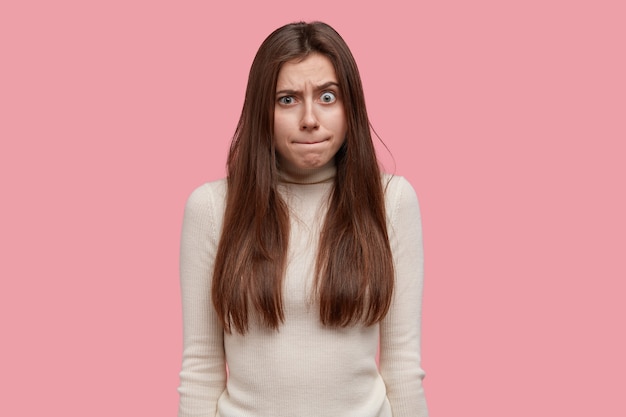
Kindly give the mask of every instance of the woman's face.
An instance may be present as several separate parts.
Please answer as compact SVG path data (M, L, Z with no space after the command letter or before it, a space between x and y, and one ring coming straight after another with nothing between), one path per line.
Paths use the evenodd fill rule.
M274 117L274 132L273 139L281 167L287 170L311 170L326 165L335 155L345 140L347 128L344 106L334 68L330 60L323 55L314 52L301 61L291 61L284 63L279 72L277 81Z

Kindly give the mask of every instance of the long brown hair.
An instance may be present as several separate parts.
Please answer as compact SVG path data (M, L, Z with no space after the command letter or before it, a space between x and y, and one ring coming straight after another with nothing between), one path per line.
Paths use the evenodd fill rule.
M285 319L282 296L289 235L289 219L288 208L278 192L278 175L277 160L272 137L277 78L283 62L304 58L311 53L319 53L329 58L335 69L344 104L347 123L346 141L335 156L337 171L327 213L320 237L315 276L316 299L320 304L320 320L325 325L343 327L361 322L368 326L378 322L387 314L392 299L394 270L387 231L382 180L372 141L360 76L354 59L347 45L334 29L321 22L306 23L301 22L286 25L274 31L261 45L251 66L242 112L231 145L228 159L227 198L222 231L215 261L212 289L213 303L226 332L231 332L233 327L242 334L248 330L249 307L257 311L261 323L276 330Z

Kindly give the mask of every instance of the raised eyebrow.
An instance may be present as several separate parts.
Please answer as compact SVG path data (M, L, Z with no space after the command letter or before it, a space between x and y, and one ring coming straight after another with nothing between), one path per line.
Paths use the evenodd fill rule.
M337 89L339 88L339 84L337 82L333 81L329 81L329 82L324 83L315 87L315 91L321 91L327 89L332 86L336 87ZM276 95L301 95L303 91L287 89L283 89L276 92Z
M277 96L282 95L297 95L301 93L300 92L295 90L284 89L286 90L281 90L276 92L276 94Z
M333 81L329 81L316 87L316 91L319 91L327 89L332 86L337 87L335 88L339 89L339 85L338 83Z

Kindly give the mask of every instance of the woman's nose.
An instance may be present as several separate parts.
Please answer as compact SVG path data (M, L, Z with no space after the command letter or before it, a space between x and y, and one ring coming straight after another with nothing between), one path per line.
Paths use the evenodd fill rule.
M303 107L303 113L300 125L300 130L306 131L309 130L314 130L319 128L319 122L317 117L315 113L314 107L312 103L306 103Z

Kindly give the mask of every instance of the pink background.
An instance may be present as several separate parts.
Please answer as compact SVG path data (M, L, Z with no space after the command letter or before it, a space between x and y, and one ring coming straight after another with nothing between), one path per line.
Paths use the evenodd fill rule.
M626 36L622 1L382 1L366 7L365 2L223 2L218 5L197 1L4 1L0 7L0 188L1 192L0 251L0 416L175 416L181 347L178 249L183 207L189 192L201 183L223 176L226 151L240 111L249 67L259 43L276 27L294 20L324 20L336 27L350 45L361 68L372 122L394 156L396 173L406 176L418 191L423 209L426 258L423 347L427 394L432 416L624 416L626 250ZM384 166L394 169L392 160L383 154Z

